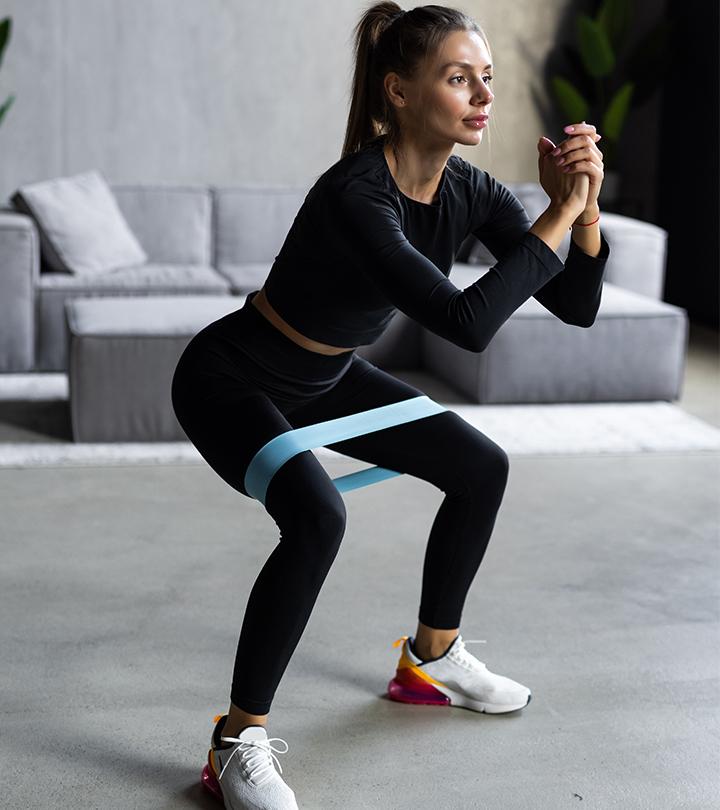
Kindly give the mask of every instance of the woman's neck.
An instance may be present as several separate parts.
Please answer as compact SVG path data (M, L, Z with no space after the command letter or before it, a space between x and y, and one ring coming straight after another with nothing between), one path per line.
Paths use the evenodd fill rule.
M411 144L404 145L400 154L400 165L396 159L394 152L390 144L383 142L383 150L388 168L396 184L403 194L420 202L430 203L434 202L448 158L453 150L441 152L421 150Z

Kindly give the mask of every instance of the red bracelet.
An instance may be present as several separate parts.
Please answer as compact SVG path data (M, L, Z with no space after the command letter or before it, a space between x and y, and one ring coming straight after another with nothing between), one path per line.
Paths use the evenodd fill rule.
M593 222L589 223L582 223L574 222L573 225L580 225L585 227L590 226L598 222L600 215L598 215L598 217Z

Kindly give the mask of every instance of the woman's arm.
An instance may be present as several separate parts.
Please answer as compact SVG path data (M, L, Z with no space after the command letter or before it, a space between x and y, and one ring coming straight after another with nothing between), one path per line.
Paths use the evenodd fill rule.
M597 224L588 229L578 225L574 227L563 272L557 274L532 295L546 308L566 324L589 328L594 323L600 304L604 271L609 253L609 246L602 231ZM496 258L500 258L517 243L528 229L546 241L549 247L556 251L572 223L578 218L576 213L564 228L551 227L552 235L547 233L546 221L558 219L551 206L532 224L524 208L514 193L486 172L481 173L486 175L489 186L488 213L485 221L471 232L481 240ZM578 231L595 230L599 231L600 246L597 256L591 255L582 248L588 246L590 235L577 235ZM584 245L578 244L578 238ZM483 197L488 198L488 191Z
M470 351L482 352L497 331L520 305L563 270L563 264L557 255L541 238L525 229L512 244L503 244L503 255L491 269L467 288L459 290L434 263L412 246L402 231L397 212L384 195L368 184L352 180L337 197L340 220L351 242L351 248L361 256L363 270L391 303L408 316L433 332ZM566 232L576 213L563 217L562 226Z
M576 243L584 252L592 257L598 257L602 247L599 220L600 213L599 206L596 205L590 209L586 209L573 224L572 229L572 241Z

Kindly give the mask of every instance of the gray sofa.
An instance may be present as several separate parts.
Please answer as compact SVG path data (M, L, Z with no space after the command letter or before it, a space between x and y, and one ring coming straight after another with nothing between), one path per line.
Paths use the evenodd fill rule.
M679 398L687 343L687 317L684 310L662 302L667 234L661 227L603 211L601 225L611 247L599 316L589 329L563 324L532 298L523 304L503 326L485 352L478 354L457 347L398 312L387 331L374 345L358 348L358 353L383 368L426 369L475 401L492 402L672 399ZM238 308L248 292L260 288L309 188L244 186L235 188L124 186L112 186L122 213L150 258L146 265L121 269L92 278L47 271L41 261L38 235L33 219L7 208L0 209L0 372L68 371L68 341L65 304L68 299L104 296L237 296ZM495 260L474 237L467 238L449 277L458 288L466 287L486 271ZM547 197L538 183L509 183L533 221L547 206ZM564 260L571 240L569 231L557 254Z

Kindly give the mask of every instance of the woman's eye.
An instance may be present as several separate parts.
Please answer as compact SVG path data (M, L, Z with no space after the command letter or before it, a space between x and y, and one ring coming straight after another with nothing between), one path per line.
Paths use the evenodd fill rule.
M466 80L464 76L460 75L454 77L450 80L452 81L455 79L461 79ZM493 77L491 76L485 76L484 78L488 80L488 82L492 81Z

